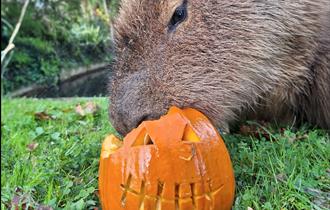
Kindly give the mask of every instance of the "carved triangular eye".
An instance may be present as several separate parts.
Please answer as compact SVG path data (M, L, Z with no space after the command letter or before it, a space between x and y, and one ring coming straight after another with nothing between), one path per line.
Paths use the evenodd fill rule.
M150 145L154 144L153 143L153 142L151 138L147 132L146 133L146 129L143 129L139 134L136 139L133 145L132 146Z
M144 139L144 145L152 145L153 143L151 139L151 138L148 133L146 133Z
M184 132L183 139L183 141L198 142L202 141L200 139L190 125L186 125Z

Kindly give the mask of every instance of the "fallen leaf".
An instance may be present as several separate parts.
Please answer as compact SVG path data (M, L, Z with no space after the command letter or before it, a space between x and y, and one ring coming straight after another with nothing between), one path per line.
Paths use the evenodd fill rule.
M22 209L26 209L26 197L24 196L13 195L15 196L13 197L11 202L10 209L14 209L17 210Z
M256 130L255 126L241 125L240 128L239 133L243 135L247 135L245 136L249 135L254 134L254 133Z
M99 199L99 190L95 190L94 193Z
M15 194L13 197L9 206L9 209L20 210L20 209L31 210L53 210L53 208L49 206L43 205L36 203L33 199L29 194L23 193L23 190L19 187L15 189Z
M96 103L92 102L88 102L83 106L80 104L78 104L75 108L76 113L81 116L83 117L84 116L88 114L92 114L93 115L97 113L100 109L100 108Z
M85 116L85 111L84 110L80 104L78 104L75 109L76 113L81 116Z
M53 208L48 206L40 205L39 205L36 210L53 210Z
M283 182L287 180L287 178L286 174L282 173L281 173L279 174L278 174L275 176L276 180L281 181L279 182Z
M306 134L302 134L304 135L294 135L294 136L289 138L288 141L290 143L294 143L296 141L308 139L308 135Z
M269 132L262 128L258 127L254 125L241 125L240 128L240 134L247 136L251 136L260 139L262 137L264 137L266 140L270 140L270 136Z
M31 152L35 150L38 146L39 144L35 142L33 142L27 145L27 149Z
M73 182L76 184L79 184L83 183L83 178L79 178L78 177L74 178Z
M45 120L51 120L52 118L50 115L45 112L38 112L34 114L36 120L44 121Z
M88 114L95 114L100 108L96 103L92 102L87 102L87 104L85 106L85 112Z
M23 192L21 188L17 187L15 190L15 194L16 193L13 197L10 204L10 209L16 209L14 210L25 209L31 209L31 207L29 205L30 202L28 201L30 200L27 194L23 194Z
M262 137L266 139L267 140L274 140L274 138L272 138L274 133L278 133L283 134L287 129L282 127L276 128L272 127L270 123L266 121L259 121L255 122L248 122L248 125L241 125L239 128L239 133L242 135L247 136L251 136L258 139L262 138ZM302 137L300 138L304 138L306 137Z
M73 111L72 110L72 108L68 108L60 110L65 113Z

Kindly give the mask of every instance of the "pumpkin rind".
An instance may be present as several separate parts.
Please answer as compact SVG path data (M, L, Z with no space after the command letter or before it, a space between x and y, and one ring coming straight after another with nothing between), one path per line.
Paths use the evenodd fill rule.
M188 210L231 209L234 197L235 185L233 171L229 155L224 143L217 131L204 115L193 109L180 109L173 106L166 115L155 121L145 121L137 128L133 130L124 138L123 146L119 148L120 144L115 136L108 136L102 146L99 171L99 184L100 198L103 210L118 210L122 209L143 210Z

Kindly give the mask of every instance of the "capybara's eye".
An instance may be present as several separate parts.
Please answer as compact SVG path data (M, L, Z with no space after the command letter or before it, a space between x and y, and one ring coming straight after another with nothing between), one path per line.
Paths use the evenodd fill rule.
M176 26L185 20L187 16L187 4L185 0L183 3L183 4L176 8L168 26L170 31L174 30Z

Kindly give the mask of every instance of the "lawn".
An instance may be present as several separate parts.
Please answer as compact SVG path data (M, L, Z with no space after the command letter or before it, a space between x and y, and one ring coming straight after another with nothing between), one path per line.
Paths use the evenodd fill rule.
M107 134L115 132L108 120L107 109L107 98L76 98L59 100L16 99L12 100L6 99L1 101L1 209L7 209L14 206L50 209L93 209L99 205L97 189L98 165L101 142ZM301 128L297 130L286 128L279 132L271 132L266 135L262 134L257 138L239 134L224 135L224 140L230 152L235 172L236 182L236 195L234 209L330 209L330 139L328 134L323 130ZM88 102L93 102L91 113L83 114L84 106ZM94 104L100 106L99 110L95 110Z

